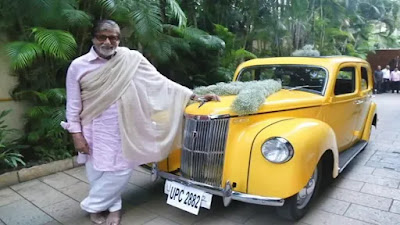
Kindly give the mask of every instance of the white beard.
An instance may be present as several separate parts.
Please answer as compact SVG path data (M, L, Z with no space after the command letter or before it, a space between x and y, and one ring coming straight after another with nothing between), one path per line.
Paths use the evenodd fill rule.
M95 50L99 51L97 52L100 54L106 57L110 56L114 54L116 50L116 48L111 48L103 46L101 46Z

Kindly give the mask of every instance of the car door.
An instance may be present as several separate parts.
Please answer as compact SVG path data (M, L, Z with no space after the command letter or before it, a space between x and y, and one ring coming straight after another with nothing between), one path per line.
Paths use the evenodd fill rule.
M358 96L358 87L357 82L358 78L357 73L357 65L350 63L345 63L340 65L335 74L334 88L332 90L330 101L324 114L324 119L333 129L336 135L337 143L339 151L345 150L353 144L355 140L354 134L355 128L355 119L357 119L359 114L357 111L359 108L357 104Z
M369 109L372 99L372 93L373 85L372 76L372 72L369 66L365 65L360 65L359 70L359 77L360 85L359 83L360 90L359 95L356 100L355 103L357 107L357 110L358 114L356 119L355 120L356 124L355 125L355 136L356 140L360 140L361 139Z

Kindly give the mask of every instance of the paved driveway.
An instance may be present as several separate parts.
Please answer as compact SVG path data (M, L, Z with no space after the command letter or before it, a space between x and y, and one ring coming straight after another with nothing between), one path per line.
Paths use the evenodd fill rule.
M259 224L275 225L298 224L320 225L324 224L333 225L350 225L373 224L389 225L400 224L400 94L384 94L376 96L375 100L378 104L380 114L378 129L373 131L371 143L367 147L346 170L317 200L305 218L296 223L285 221L276 216L272 207L257 206L237 202L233 202L228 208L223 208L222 198L214 197L211 210L202 209L199 215L195 216L177 209L166 204L166 197L163 193L163 182L152 183L147 173L142 170L135 171L127 189L123 194L124 206L123 225L144 224L148 225L201 224L218 224L229 225L244 224L248 225ZM44 224L51 225L62 224L81 225L90 224L87 214L80 210L79 203L86 195L89 187L84 172L84 168L80 167L67 171L16 185L0 190L0 225L37 225Z

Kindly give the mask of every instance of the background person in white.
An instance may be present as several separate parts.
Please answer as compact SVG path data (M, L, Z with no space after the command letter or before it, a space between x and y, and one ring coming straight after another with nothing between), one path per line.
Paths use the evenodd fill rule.
M393 93L397 92L398 94L400 90L400 72L397 67L393 70L395 71L392 71L391 76L392 92Z
M390 84L391 74L390 76L391 71L390 70L390 66L388 65L382 70L383 74L383 83L382 85L383 93L385 93L391 89L390 86L391 86Z

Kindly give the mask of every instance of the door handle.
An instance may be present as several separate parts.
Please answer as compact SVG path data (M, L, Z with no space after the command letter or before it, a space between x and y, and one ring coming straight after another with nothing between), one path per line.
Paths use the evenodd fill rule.
M361 100L356 100L355 99L354 104L358 105L363 103L365 101Z

